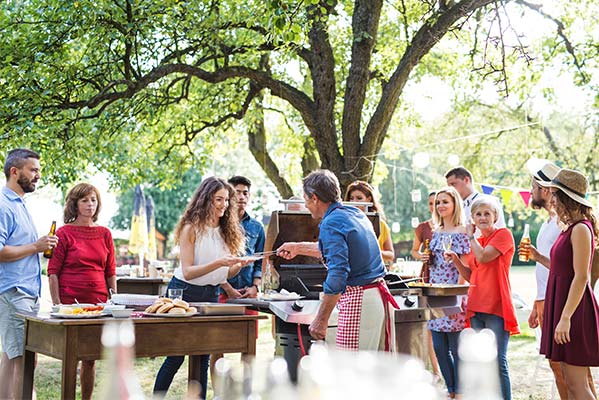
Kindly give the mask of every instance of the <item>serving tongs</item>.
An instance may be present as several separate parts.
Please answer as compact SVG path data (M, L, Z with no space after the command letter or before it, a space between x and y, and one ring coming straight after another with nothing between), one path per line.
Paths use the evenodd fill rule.
M256 260L261 259L267 257L269 257L277 254L277 250L273 250L275 251L257 252L243 257L241 258L254 259Z

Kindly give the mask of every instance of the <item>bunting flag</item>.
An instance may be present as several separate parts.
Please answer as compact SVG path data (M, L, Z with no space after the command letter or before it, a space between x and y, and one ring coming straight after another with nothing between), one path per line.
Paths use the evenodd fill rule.
M491 195L495 188L491 186L481 184L481 188L484 194L489 195Z
M500 189L500 194L503 200L504 205L505 204L508 204L513 195L513 191L508 189Z
M531 195L530 191L520 191L519 193L523 200L526 206L527 207L528 207L530 200Z

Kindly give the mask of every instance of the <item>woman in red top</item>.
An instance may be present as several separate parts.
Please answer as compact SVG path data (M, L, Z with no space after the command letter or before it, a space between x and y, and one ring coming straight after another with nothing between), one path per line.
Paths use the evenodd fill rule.
M80 183L74 187L68 192L64 209L64 226L58 229L56 233L59 238L59 242L48 265L48 271L51 297L54 304L93 303L108 301L108 289L116 290L114 246L111 234L107 228L99 226L96 223L101 206L100 195L97 189L90 184ZM95 377L95 362L91 361L82 361L80 376L82 399L91 399Z
M515 249L514 239L510 231L505 228L496 229L494 225L498 218L499 213L498 204L491 198L482 196L470 206L474 225L468 225L467 230L473 256L470 260L469 265L465 265L456 253L451 251L446 252L446 256L451 257L462 276L471 283L468 294L468 303L466 315L472 328L479 330L485 328L491 329L495 335L497 345L500 385L504 400L511 400L511 386L507 361L507 349L510 335L520 333L511 294L511 287L509 279L509 270ZM475 228L479 229L482 235L478 239L474 237Z

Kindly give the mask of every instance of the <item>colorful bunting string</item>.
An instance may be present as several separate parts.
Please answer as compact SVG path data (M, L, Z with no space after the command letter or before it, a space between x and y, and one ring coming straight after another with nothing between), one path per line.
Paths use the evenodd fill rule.
M495 189L493 186L483 185L481 183L481 188L484 194L489 195L491 195Z
M519 193L523 200L526 206L527 207L528 207L530 200L531 195L530 191L520 191Z

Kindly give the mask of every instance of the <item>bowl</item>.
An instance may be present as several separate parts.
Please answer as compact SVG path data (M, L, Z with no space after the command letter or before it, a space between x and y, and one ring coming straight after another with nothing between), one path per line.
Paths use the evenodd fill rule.
M110 311L113 317L116 318L126 318L130 317L132 313L135 310L131 309L127 309L125 308L123 309L110 309Z
M111 310L123 310L127 307L125 305L121 305L106 303L100 303L97 305L99 305L103 306L105 311L109 312Z

